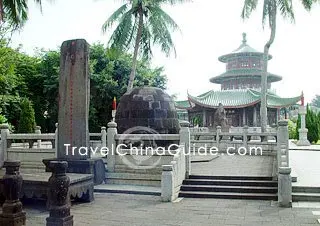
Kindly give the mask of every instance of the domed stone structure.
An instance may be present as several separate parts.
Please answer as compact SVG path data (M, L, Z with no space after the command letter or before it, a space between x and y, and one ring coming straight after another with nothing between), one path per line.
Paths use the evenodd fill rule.
M139 126L149 128L155 131L160 134L175 134L179 133L180 127L174 102L171 97L162 90L163 89L152 87L137 87L132 89L132 91L123 95L120 99L116 114L116 120L118 127L118 133L128 133L128 130L132 131L132 128ZM136 132L138 131L130 133L148 133L148 131L144 131Z

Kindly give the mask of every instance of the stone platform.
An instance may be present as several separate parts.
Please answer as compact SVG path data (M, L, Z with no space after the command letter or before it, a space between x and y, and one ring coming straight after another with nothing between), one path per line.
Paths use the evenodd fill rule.
M218 158L212 160L207 162L192 162L192 166L191 171L193 175L199 175L220 176L272 176L273 156L251 156L247 155L245 156L235 155L231 156L224 153L221 153Z
M52 173L46 172L23 171L19 173L23 176L23 182L22 191L19 198L47 199L48 181ZM86 202L90 202L94 200L94 196L93 193L94 189L93 182L93 175L89 174L83 174L67 173L70 179L70 186L69 191L71 200L77 200ZM0 170L0 194L3 194L3 190L2 179L5 173L5 170Z

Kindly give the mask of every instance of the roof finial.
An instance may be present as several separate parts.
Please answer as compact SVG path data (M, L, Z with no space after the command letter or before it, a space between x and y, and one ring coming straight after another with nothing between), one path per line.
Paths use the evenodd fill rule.
M246 44L247 40L246 37L246 33L244 33L246 32L242 33L243 38L242 43L245 44Z

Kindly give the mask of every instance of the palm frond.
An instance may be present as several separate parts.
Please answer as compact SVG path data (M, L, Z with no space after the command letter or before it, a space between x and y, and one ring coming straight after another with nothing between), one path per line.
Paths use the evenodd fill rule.
M122 16L126 11L128 7L128 4L127 3L123 5L114 12L105 22L102 27L102 31L104 34L107 30L109 28L116 22L120 20Z
M262 19L262 23L263 27L264 27L266 19L270 14L271 13L270 10L271 6L270 8L271 1L274 1L272 0L264 0L263 5ZM270 18L269 16L269 20L270 22Z
M133 17L131 8L129 11L122 15L118 25L110 37L108 45L111 45L112 48L117 48L123 51L127 50L130 45L132 42L133 37L133 33L135 30L135 26L133 26Z
M318 2L319 4L320 2L319 0L301 0L301 2L304 8L308 11L310 11L314 3Z
M168 20L167 14L159 7L154 7L150 16L148 19L149 24L148 25L152 34L153 38L153 44L155 44L160 46L162 51L168 56L170 54L171 50L173 50L175 55L176 55L175 47L173 43L170 30L177 29L178 27L174 21L173 21L170 16Z
M277 6L275 7L279 8L280 12L283 17L288 19L292 22L294 22L295 18L292 4L292 0L277 0Z
M173 5L185 3L190 2L192 2L192 0L154 0L152 1L156 4L168 4Z
M258 3L258 0L244 0L244 3L242 11L241 16L243 19L248 18L251 14L256 8Z
M145 57L146 59L150 59L152 55L152 51L151 46L152 35L150 31L148 26L143 26L142 30L142 34L140 42L140 52L141 56Z
M26 1L14 0L3 0L3 12L10 23L11 22L17 25L22 26L28 18L27 11L28 11L28 7Z

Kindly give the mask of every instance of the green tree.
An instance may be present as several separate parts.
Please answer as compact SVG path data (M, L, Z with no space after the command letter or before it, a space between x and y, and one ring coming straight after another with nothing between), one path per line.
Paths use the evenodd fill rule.
M18 128L18 132L21 133L33 133L35 128L36 123L35 122L35 115L33 107L31 101L26 98L24 98L21 102L21 111Z
M264 47L263 70L263 74L261 80L261 106L260 110L261 124L261 128L262 132L266 132L267 122L267 83L268 69L269 51L270 47L274 41L276 33L276 27L277 11L279 10L281 15L286 19L288 19L293 22L295 18L293 9L292 4L292 0L263 0L262 24L263 28L267 19L268 23L271 30L270 36L267 42ZM254 10L256 10L259 0L244 0L244 4L241 15L242 18L248 18ZM300 0L304 8L309 11L312 7L313 3L314 3L320 0Z
M178 26L172 18L161 8L163 4L169 4L173 5L187 1L185 0L156 0L152 1L148 0L128 0L121 7L114 12L102 26L102 31L105 32L116 23L118 24L110 38L109 43L112 48L120 49L122 51L126 51L133 47L134 49L131 72L129 78L127 89L127 91L131 90L133 86L138 61L137 60L139 51L144 57L149 57L152 55L151 46L153 44L159 45L162 51L168 56L172 50L175 52L174 42L172 41L171 32L179 29Z
M297 135L296 133L297 131L296 127L296 123L295 123L291 120L289 118L288 123L289 139L296 139Z
M96 43L91 46L90 51L91 79L90 83L91 87L90 94L91 94L90 105L90 114L89 121L90 131L99 131L101 126L105 126L111 119L111 104L114 96L118 99L126 92L131 68L132 56L116 50L117 49L106 49L101 43ZM151 68L149 60L137 61L137 70L135 82L135 86L143 86L146 81L149 85L165 89L167 80L165 75L163 75L163 67Z
M306 122L306 126L308 130L308 134L307 136L310 143L317 143L317 142L319 139L319 123L317 115L311 110L309 106L307 106Z
M320 108L320 95L316 95L312 100L312 103L311 104L316 107L319 108Z

